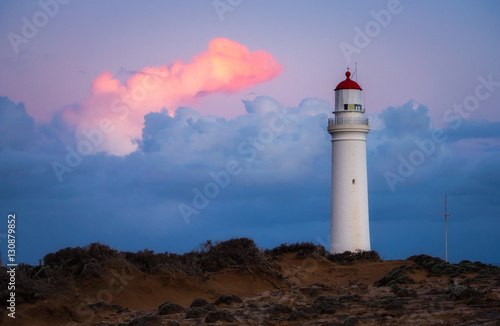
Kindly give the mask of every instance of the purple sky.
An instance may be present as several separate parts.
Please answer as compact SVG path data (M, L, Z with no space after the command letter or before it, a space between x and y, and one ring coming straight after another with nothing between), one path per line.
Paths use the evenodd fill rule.
M499 263L500 202L497 197L500 190L500 42L500 3L493 1L248 1L84 1L2 1L0 7L0 208L4 216L13 211L18 215L18 260L34 263L50 251L101 241L121 250L188 251L207 239L218 240L242 236L252 237L263 248L286 242L310 241L327 246L330 220L330 137L326 130L335 85L342 80L347 66L358 69L356 79L364 90L365 104L372 128L367 142L372 247L386 258L405 258L418 252L444 257L444 193L448 194L449 211L455 215L449 219L449 259L456 262L465 259ZM133 83L162 65L175 77L162 77L159 88L149 92L136 110L121 119L107 111L114 99L137 90ZM193 205L193 195L212 181L210 174L224 171L233 163L239 167L228 183L186 224L178 205ZM104 118L116 127L73 166L67 166L68 147L77 150L86 130L94 130ZM285 115L283 127L253 152L248 137L261 137L277 112ZM69 169L58 178L53 169L55 161ZM5 260L6 242L0 233L2 255ZM181 67L178 76L174 72L175 62ZM214 68L210 64L222 61L222 66Z

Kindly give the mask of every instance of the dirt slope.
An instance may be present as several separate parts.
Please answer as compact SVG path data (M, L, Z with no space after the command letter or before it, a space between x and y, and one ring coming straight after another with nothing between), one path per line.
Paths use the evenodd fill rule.
M500 325L500 276L471 273L452 277L448 275L430 275L429 270L411 261L356 262L350 265L339 265L315 253L305 258L298 258L296 252L274 256L267 271L249 268L227 268L198 279L181 272L172 272L153 275L144 273L124 262L106 270L100 277L75 283L74 288L49 297L39 298L33 303L18 304L15 320L4 317L3 322L8 325L102 325L204 325L215 319L215 324L268 325L353 325L357 324L412 325L438 324L461 325L477 324L484 325ZM169 311L164 315L158 315L158 306L167 301L181 306L185 311ZM201 308L188 308L195 298L205 299L210 303L219 303ZM234 295L242 299L224 303L216 302L220 296L227 294ZM194 318L187 318L187 311Z

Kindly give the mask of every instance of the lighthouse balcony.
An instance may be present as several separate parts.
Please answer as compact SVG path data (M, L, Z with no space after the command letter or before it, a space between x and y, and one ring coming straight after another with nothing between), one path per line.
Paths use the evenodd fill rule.
M328 121L328 128L332 127L346 125L352 125L369 126L369 120L368 118L360 117L337 117L335 118L329 118Z

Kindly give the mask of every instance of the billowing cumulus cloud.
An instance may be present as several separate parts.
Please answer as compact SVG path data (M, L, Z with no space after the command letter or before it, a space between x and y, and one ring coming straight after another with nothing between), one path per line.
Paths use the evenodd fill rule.
M92 81L90 96L76 105L67 107L62 114L62 119L68 124L74 127L77 139L90 141L92 145L90 149L81 147L83 152L96 152L103 151L117 155L124 155L135 151L140 140L145 115L166 109L170 115L174 114L175 109L180 105L193 103L197 98L214 93L232 93L257 84L268 81L280 75L282 71L282 65L275 60L272 55L262 50L250 52L247 47L236 42L221 38L216 38L209 43L208 50L193 57L189 64L178 60L169 66L147 67L129 77L123 85L112 73L105 71Z
M7 98L0 98L0 122L4 136L11 133L13 137L2 138L0 154L0 205L4 210L19 213L23 240L20 244L20 259L35 262L46 253L66 246L83 245L93 241L102 241L122 250L148 249L179 252L189 250L207 239L221 240L237 236L252 237L260 246L269 247L285 242L308 241L324 244L328 242L330 210L331 141L326 129L330 108L329 102L312 98L305 99L295 107L286 107L272 97L260 96L251 101L243 101L246 113L230 119L200 113L188 107L180 107L172 113L166 109L145 114L143 127L137 139L137 149L129 155L119 156L96 153L87 155L59 181L50 165L55 161L64 162L68 144L75 144L75 132L58 117L50 124L35 126L22 105L13 103ZM462 259L500 261L498 254L492 258L487 249L500 245L494 231L500 227L498 195L500 154L497 122L462 121L461 127L445 126L437 142L425 152L419 144L433 138L437 131L429 121L427 108L409 103L369 117L374 123L367 139L369 188L372 247L387 258L404 258L412 254L426 253L436 255L442 254L442 221L438 215L443 209L443 195L447 192L451 213L455 215L449 221L450 258L455 261ZM213 192L207 202L193 203L197 192L205 194L207 184L215 182L213 177L227 172L229 161L235 173L227 180L220 180L216 196ZM400 174L401 158L413 164L413 172ZM392 190L385 176L386 171L400 177ZM105 83L98 89L112 89L120 86ZM24 135L18 128L28 131Z
M20 103L16 105L6 97L0 97L0 150L6 147L9 147L13 149L25 149L33 135L34 127L34 120L26 114L24 104Z

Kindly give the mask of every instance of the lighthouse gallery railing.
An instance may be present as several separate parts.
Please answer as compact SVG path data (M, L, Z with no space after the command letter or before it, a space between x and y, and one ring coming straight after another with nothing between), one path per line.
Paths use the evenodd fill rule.
M369 125L369 120L368 118L360 117L338 117L336 118L329 118L328 121L328 126L343 125Z

